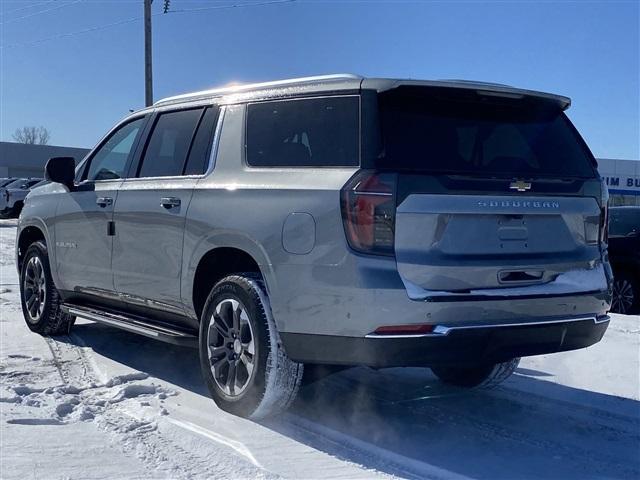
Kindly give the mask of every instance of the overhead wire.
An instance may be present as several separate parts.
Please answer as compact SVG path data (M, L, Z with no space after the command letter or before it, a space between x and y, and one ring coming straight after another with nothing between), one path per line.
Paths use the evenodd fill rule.
M28 18L34 17L35 16L64 8L84 1L86 0L74 0L69 3L61 4L47 9L21 16L21 17L14 18L0 22L0 25L3 25Z
M0 15L4 15L13 13L44 5L55 1L57 0L43 0L45 1L38 2L34 4L31 4L17 8L5 11L0 11Z
M137 16L114 22L87 28L75 31L62 33L27 42L17 43L5 45L0 45L0 49L5 48L27 47L41 44L49 41L81 35L137 21L142 20L144 16ZM292 3L297 0L270 0L270 1L247 3L241 3L229 5L220 5L187 9L174 10L170 10L167 14L176 14L197 12L201 11L222 9L241 8L279 4ZM160 12L158 12L151 15L154 17L166 14ZM76 2L83 0L77 0Z

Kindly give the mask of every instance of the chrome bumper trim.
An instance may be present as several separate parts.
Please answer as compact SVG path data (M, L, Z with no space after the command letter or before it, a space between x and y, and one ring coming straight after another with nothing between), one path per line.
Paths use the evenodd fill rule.
M466 330L492 328L504 328L524 326L532 326L549 325L561 323L578 322L591 320L596 324L607 323L610 319L609 315L605 315L600 317L592 316L543 321L512 323L490 324L472 325L450 326L436 325L431 333L417 334L383 335L372 333L365 336L365 338L375 338L380 339L403 338L438 337L447 336L451 331L458 330Z

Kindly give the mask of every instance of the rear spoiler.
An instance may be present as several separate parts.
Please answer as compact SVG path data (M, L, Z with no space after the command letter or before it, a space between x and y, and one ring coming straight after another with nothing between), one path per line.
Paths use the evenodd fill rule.
M415 87L463 89L473 91L480 95L509 98L516 99L528 97L533 98L538 98L554 104L562 110L567 110L571 104L571 99L564 96L531 90L516 88L506 85L491 83L466 81L462 80L440 80L436 81L418 80L366 79L362 80L361 89L373 89L379 92L383 92L395 89L402 86Z

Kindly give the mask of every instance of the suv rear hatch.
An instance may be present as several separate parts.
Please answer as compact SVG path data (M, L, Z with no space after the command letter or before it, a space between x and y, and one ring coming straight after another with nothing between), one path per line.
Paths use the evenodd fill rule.
M419 297L418 291L460 293L476 293L491 289L522 293L522 287L558 285L561 290L594 290L607 288L600 260L606 201L593 156L562 110L569 105L551 97L464 88L401 86L376 95L379 131L378 152L368 164L376 171L377 184L386 184L387 207L380 201L374 207L379 214L388 214L388 201L395 202L395 230L391 233L376 228L373 234L391 238L399 273L410 291Z

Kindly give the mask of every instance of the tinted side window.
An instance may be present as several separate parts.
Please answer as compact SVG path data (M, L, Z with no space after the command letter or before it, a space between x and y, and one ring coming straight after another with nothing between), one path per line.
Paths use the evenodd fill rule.
M219 111L218 107L209 107L202 118L192 145L184 170L184 175L199 175L204 174L207 168L210 155L214 132Z
M259 167L312 167L355 166L359 165L359 103L357 96L267 102L248 105L247 122L247 161L249 165Z
M123 126L111 135L111 137L100 147L92 157L85 178L91 181L122 178L127 161L145 120L144 118L139 118Z
M156 122L146 147L142 162L138 172L138 177L148 177L177 176L182 175L183 169L196 127L204 110L200 109L186 110L161 114Z

